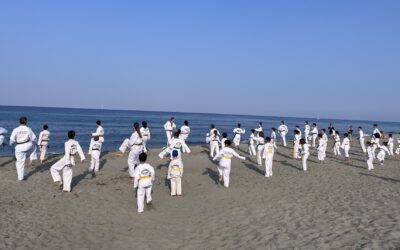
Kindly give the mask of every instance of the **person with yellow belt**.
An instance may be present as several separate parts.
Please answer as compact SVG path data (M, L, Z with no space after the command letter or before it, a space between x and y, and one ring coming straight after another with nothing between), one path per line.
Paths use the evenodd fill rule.
M154 169L150 164L146 163L147 159L147 153L142 153L138 156L140 163L136 168L134 172L134 187L137 192L137 201L138 213L144 213L144 201L146 196L146 204L150 204L152 200L151 194L152 192L152 184L155 179L155 173Z

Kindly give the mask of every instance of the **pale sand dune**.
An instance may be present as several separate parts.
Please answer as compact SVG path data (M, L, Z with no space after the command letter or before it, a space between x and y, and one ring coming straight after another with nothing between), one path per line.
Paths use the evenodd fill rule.
M228 190L217 183L216 163L209 160L207 146L193 146L193 155L184 156L185 169L183 182L184 196L179 198L171 198L165 181L167 160L160 163L156 158L157 150L151 150L149 162L155 167L157 178L154 186L153 206L140 215L136 213L136 200L126 169L126 158L117 158L113 152L103 155L101 174L94 178L86 174L88 163L77 165L74 170L73 192L69 194L58 191L51 179L49 168L60 156L51 156L46 164L25 170L29 180L20 183L16 181L16 172L12 158L0 158L0 249L238 249L400 249L400 157L388 158L383 168L376 163L374 171L366 171L366 163L357 142L353 141L352 155L353 159L351 164L344 163L343 158L332 158L332 149L328 147L328 164L324 166L317 164L316 151L312 151L308 172L301 171L301 163L290 158L292 150L280 148L274 159L274 175L271 179L264 178L264 167L257 167L254 158L244 162L234 159L231 177L231 186ZM247 157L247 153L239 152Z

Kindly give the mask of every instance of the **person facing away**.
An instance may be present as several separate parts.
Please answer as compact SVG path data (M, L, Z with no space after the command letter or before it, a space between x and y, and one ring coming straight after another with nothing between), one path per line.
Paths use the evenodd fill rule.
M272 177L273 173L272 169L274 153L274 147L272 143L271 142L271 138L267 137L265 139L265 143L263 155L263 159L265 159L265 177L270 178L268 177Z
M46 157L47 152L48 150L48 146L50 138L50 134L51 134L48 129L48 125L46 124L44 125L43 126L43 130L40 132L38 140L38 146L39 148L41 153L39 158L41 163L42 164Z
M241 128L241 124L238 124L236 128L233 130L234 136L233 142L235 147L239 147L241 139L241 135L244 134L245 134L245 129Z
M182 194L182 182L183 170L184 166L182 160L179 156L179 152L177 150L173 150L171 154L171 160L169 164L167 178L168 179L170 180L171 196L181 196Z
M100 137L99 135L95 134L93 134L92 137L90 144L88 153L91 157L91 163L90 161L89 171L93 173L96 172L96 173L99 172L100 160L102 145L104 141L104 137Z
M143 151L146 152L148 151L147 147L147 143L150 141L151 137L151 133L149 128L148 125L147 121L142 121L142 127L140 128L140 132L142 136L143 144Z
M155 178L155 173L154 169L150 164L146 163L147 159L147 154L143 152L143 153L139 154L139 158L140 164L135 168L134 175L134 189L136 189L137 195L137 201L138 213L144 213L144 202L145 198L148 205L151 203L152 199L151 192L152 194L152 185Z

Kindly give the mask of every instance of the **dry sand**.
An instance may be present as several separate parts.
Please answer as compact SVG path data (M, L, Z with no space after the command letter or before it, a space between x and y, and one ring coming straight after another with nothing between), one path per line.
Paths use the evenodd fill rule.
M352 161L349 165L341 158L334 158L330 146L328 150L328 165L320 166L317 162L316 151L312 150L307 173L301 170L301 162L291 159L292 149L280 147L273 164L274 175L271 179L264 178L264 167L256 165L254 157L247 161L234 160L231 175L231 187L227 189L216 183L217 177L216 164L208 158L208 146L192 146L193 154L184 157L185 169L183 181L184 197L170 198L166 180L167 160L160 163L156 158L158 150L151 150L149 162L155 167L157 176L154 187L152 208L147 207L144 214L137 214L135 195L127 173L126 158L117 157L114 153L105 153L101 161L101 173L94 179L86 172L89 162L75 166L72 193L63 193L57 190L51 179L49 168L60 156L52 155L44 165L25 169L27 180L23 182L16 182L15 162L9 157L0 158L0 249L400 249L400 157L388 159L383 167L375 163L375 170L367 171L366 161L356 141L352 141ZM239 151L247 157L247 152Z

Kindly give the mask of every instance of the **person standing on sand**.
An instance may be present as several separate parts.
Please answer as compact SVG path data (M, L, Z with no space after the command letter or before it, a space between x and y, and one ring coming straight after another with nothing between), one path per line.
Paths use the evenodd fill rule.
M263 132L263 123L261 122L259 122L259 124L258 128L254 129L254 130L256 134L254 135L256 135L261 132Z
M358 137L360 145L364 153L368 153L367 152L365 145L365 138L364 133L361 126L359 128L358 126L359 133L359 137Z
M239 124L236 126L238 127L233 130L234 135L233 142L235 147L238 148L240 144L241 139L241 135L244 134L245 134L245 129L241 128L241 124Z
M298 130L294 130L294 139L293 144L294 142L293 155L294 159L299 159L300 157L299 158L300 146L300 142L301 138L300 134Z
M37 151L36 142L36 137L32 130L27 125L27 118L22 116L19 120L20 125L12 131L10 138L10 146L16 143L15 150L16 165L18 180L20 181L24 180L24 171L25 167L26 155L29 154L30 156L30 165L32 165L33 161L37 159L36 149Z
M250 156L254 156L256 155L255 142L254 137L255 139L255 133L256 133L255 129L252 129L251 132L248 142L248 152Z
M98 135L100 137L104 137L104 129L101 125L101 121L99 120L97 120L96 123L97 129L96 127L96 132L94 134Z
M344 140L343 138L342 144L341 146L344 151L345 155L345 160L348 161L350 160L349 152L350 148L350 141L349 136L346 132L344 135Z
M305 121L304 130L305 139L308 144L309 134L310 136L310 131L311 129L308 121Z
M146 152L147 152L147 148L146 145L149 140L150 142L151 136L150 130L146 121L143 121L142 123L142 127L140 129L141 135L142 133L143 141L143 151Z
M262 156L265 144L264 133L265 132L260 132L254 139L254 140L257 144L256 145L256 156L258 165L262 166Z
M40 160L41 164L42 164L46 157L48 146L50 138L50 133L48 130L48 125L46 124L44 125L43 126L43 130L40 132L38 140L38 146L41 152L40 156Z
M316 123L313 123L311 130L312 142L312 147L315 148L316 146L316 141L318 134L319 133L318 128Z
M174 129L176 129L175 118L173 117L171 117L169 121L167 121L164 125L164 129L166 133L167 139L167 146L170 140L171 140Z
M388 145L388 146L390 153L389 155L393 156L394 154L394 142L393 135L391 134L389 134Z
M179 152L177 150L173 150L171 154L171 160L168 169L167 179L170 180L171 196L181 196L182 194L182 186L183 164L182 160L179 156Z
M219 160L218 173L219 171L219 182L223 183L224 187L228 188L229 186L230 177L231 165L231 161L232 157L235 157L242 160L244 160L247 158L240 156L240 155L236 153L236 151L231 148L231 141L226 139L225 144L225 148L220 151L213 159L214 161Z
M380 145L379 148L380 150L378 154L377 155L377 159L381 162L379 163L383 166L384 165L384 161L386 156L386 154L390 155L390 152L388 148L387 147L388 143L387 142L383 142L383 145Z
M146 203L149 205L152 201L152 195L151 197L152 189L152 184L155 179L155 173L154 169L150 164L146 163L147 159L147 153L141 153L138 157L140 164L136 168L134 172L134 187L137 193L137 201L138 213L144 213L144 201L146 196Z
M119 149L120 153L121 154L117 154L122 157L128 148L130 150L128 158L128 162L129 174L132 180L134 177L134 170L137 165L140 164L139 157L139 156L143 151L144 150L143 145L143 140L142 136L140 132L140 124L136 122L133 126L133 132L130 138L128 139L126 138L123 142Z
M89 171L93 173L96 172L96 173L99 172L100 163L100 159L102 146L104 139L104 137L100 137L99 135L95 134L93 134L91 140L88 154L91 155L91 160L90 164Z
M180 139L180 135L179 131L178 131L174 133L174 137L171 140L168 147L162 150L158 156L159 156L160 160L162 160L165 156L167 154L171 154L172 151L176 150L178 153L179 158L181 158L182 151L183 152L187 152L185 153L190 154L191 152L190 148L187 145L184 140Z
M288 127L286 126L284 121L281 121L281 123L279 127L278 128L279 133L281 136L283 142L283 146L286 147L287 147L286 136L288 132Z
M317 147L318 153L318 160L319 160L321 165L324 164L325 164L326 151L327 147L327 140L326 140L323 138L323 134L318 134L318 149Z
M368 158L367 162L368 170L372 170L374 169L373 164L374 157L372 144L369 140L366 144L367 144L367 152Z
M5 134L8 132L5 128L1 127L0 128L0 147L4 146L5 144L4 142L5 138Z
M214 130L212 135L210 137L210 157L212 158L214 157L214 153L217 154L220 152L219 148L220 140L219 135L217 130Z
M341 155L340 149L341 145L340 140L340 133L337 131L335 131L335 135L333 137L334 141L333 148L335 157L337 155L341 156L339 155Z
M185 119L184 124L180 129L181 131L180 135L180 139L181 139L186 142L186 140L187 140L189 136L191 131L189 126L189 122L186 120Z
M271 138L271 143L273 146L275 150L277 150L276 141L277 136L276 135L276 129L277 128L273 127L271 129L271 133L270 140Z
M301 149L302 165L304 171L307 171L307 161L309 157L310 154L309 149L309 145L310 144L306 143L305 139L301 139L300 142Z
M71 185L73 174L73 166L75 166L75 155L78 153L81 159L82 164L85 160L85 156L80 145L78 141L75 140L75 131L72 130L68 132L68 140L64 146L65 150L65 154L63 158L62 158L53 165L51 166L50 170L53 180L57 185L59 189L63 189L64 192L71 192ZM61 178L60 172L64 172L63 173Z
M265 159L265 169L266 167L265 173L265 177L270 178L268 177L272 177L273 173L272 169L274 153L274 147L272 143L271 142L271 138L267 137L266 139L265 137L265 143L263 155L263 159Z

